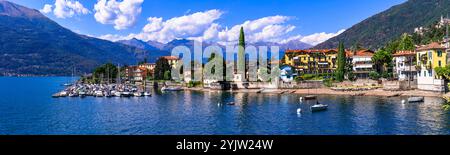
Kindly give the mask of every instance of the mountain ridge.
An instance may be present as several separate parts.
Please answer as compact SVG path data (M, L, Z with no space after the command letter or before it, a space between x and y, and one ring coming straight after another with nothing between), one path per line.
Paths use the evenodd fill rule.
M146 51L137 48L116 43L75 33L68 29L63 27L46 17L36 10L32 9L7 1L0 1L0 40L0 69L0 75L14 76L25 75L41 76L44 75L70 75L74 67L78 75L91 72L94 68L103 63L110 62L125 64L130 64L135 63L140 55Z
M445 15L450 12L450 1L446 0L411 0L392 7L368 18L354 25L341 34L315 46L314 48L336 48L339 42L342 41L347 48L358 43L362 45L363 47L375 50L383 46L390 41L395 39L404 33L412 33L416 27L429 25L438 20L439 20L440 16Z

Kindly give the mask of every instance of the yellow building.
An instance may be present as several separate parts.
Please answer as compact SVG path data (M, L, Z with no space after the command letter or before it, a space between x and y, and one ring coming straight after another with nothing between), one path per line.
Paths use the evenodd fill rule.
M337 54L337 50L333 49L329 49L321 50L311 49L313 50L287 50L284 57L284 63L291 66L295 67L295 68L298 72L307 73L329 73L333 72L336 68L337 66L336 62Z
M430 44L420 47L416 49L417 70L418 88L424 90L440 91L444 91L444 83L441 77L436 74L434 69L437 67L443 67L447 65L446 59L448 54L445 52L446 48L442 46L438 43L435 42Z

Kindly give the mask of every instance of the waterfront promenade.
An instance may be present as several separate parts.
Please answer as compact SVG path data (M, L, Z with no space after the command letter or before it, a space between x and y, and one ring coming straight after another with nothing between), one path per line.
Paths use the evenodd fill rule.
M435 97L439 97L450 96L450 93L444 94L444 93L428 91L417 90L397 91L392 91L384 90L380 88L378 89L358 91L337 91L330 88L319 88L315 89L262 89L264 90L258 89L242 89L232 90L232 92L243 93L258 93L281 94L295 94L326 95L337 95L360 96L379 96L384 97L405 96L412 96ZM185 90L202 91L214 91L218 92L222 90L214 90L203 88L185 88Z

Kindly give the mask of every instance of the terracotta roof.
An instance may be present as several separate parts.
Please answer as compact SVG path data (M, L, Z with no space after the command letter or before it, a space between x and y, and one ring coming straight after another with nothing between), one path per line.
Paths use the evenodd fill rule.
M431 43L427 45L422 46L418 48L417 47L417 51L427 50L434 49L444 49L446 48L442 46L438 43L436 42L432 42L434 43Z
M179 58L175 56L164 56L160 57L163 58L167 60L179 60Z
M334 52L338 52L338 50L336 49L310 49L308 50L286 50L285 54L286 53L313 53L317 52L324 53ZM346 50L345 52L347 57L358 56L371 56L375 53L373 51L366 49L360 50L355 53L347 49Z
M315 52L322 53L337 52L337 50L335 49L310 49L306 50L286 50L285 54L286 53L317 53Z
M362 56L373 56L374 53L375 52L368 49L363 49L355 52L348 50L346 51L346 55L347 57Z
M393 55L394 57L405 56L411 56L416 54L416 52L414 51L398 51L394 54Z

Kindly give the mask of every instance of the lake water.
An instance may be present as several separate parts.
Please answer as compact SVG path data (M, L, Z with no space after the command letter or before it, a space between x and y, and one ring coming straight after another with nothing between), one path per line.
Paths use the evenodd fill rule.
M450 112L442 110L442 104L443 100L438 98L425 98L425 103L401 103L402 97L395 98L335 96L318 96L319 101L329 105L328 111L311 113L308 107L314 103L299 103L298 99L300 95L286 94L282 95L235 93L217 93L185 91L181 92L155 93L152 97L140 98L96 98L92 97L80 98L51 98L52 94L63 89L62 84L67 82L71 78L59 77L50 77L40 78L36 77L24 78L2 77L0 81L0 134L62 135L95 134L120 135L179 134L274 134L327 135L331 134L348 135L374 134L378 135L403 134L418 134L423 135L450 134ZM218 106L218 103L226 103L234 100L237 104L233 106L226 105ZM304 109L300 116L296 112L298 108Z

